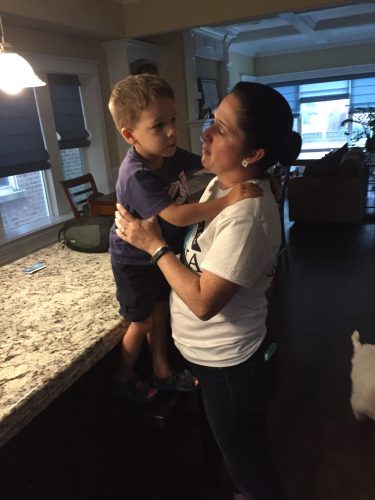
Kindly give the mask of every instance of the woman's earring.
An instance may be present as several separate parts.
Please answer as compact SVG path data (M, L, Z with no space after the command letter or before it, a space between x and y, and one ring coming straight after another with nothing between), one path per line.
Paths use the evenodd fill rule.
M249 164L248 162L245 158L241 163L241 164L245 169Z

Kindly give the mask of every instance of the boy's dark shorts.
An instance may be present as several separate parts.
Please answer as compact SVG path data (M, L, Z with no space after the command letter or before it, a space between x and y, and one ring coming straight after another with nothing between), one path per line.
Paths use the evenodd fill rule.
M130 322L138 322L146 320L151 314L154 309L156 302L163 302L168 300L170 292L170 287L159 268L153 265L134 265L118 264L112 262L112 269L116 284L116 297L120 304L120 308L119 312Z

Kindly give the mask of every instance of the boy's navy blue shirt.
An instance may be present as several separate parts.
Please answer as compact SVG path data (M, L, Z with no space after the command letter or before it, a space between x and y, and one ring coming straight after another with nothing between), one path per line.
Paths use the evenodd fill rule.
M154 171L145 165L143 160L132 147L128 151L120 167L116 188L116 200L136 216L145 219L155 215L173 203L179 204L187 203L188 191L186 174L202 168L200 156L179 148L171 158L165 158L162 167ZM118 237L115 231L115 223L111 229L110 240L110 248L111 258L114 263L133 265L151 265L149 254L136 248ZM186 229L172 225L158 217L164 239L176 254L181 251Z

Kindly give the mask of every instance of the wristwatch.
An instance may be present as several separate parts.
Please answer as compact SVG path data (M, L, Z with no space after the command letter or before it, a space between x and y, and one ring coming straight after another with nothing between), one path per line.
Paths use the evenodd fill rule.
M164 255L166 253L171 251L171 252L173 251L171 247L166 245L166 246L161 247L157 248L157 249L151 257L151 261L152 261L155 266L160 257Z

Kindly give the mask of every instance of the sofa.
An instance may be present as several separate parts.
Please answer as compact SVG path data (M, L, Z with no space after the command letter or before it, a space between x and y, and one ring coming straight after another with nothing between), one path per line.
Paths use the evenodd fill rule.
M304 164L304 171L302 176L291 177L288 181L288 196L289 220L296 222L319 223L361 223L365 210L367 186L365 156L361 148L348 149L346 144L341 148L334 151L319 160L298 161L299 165Z

